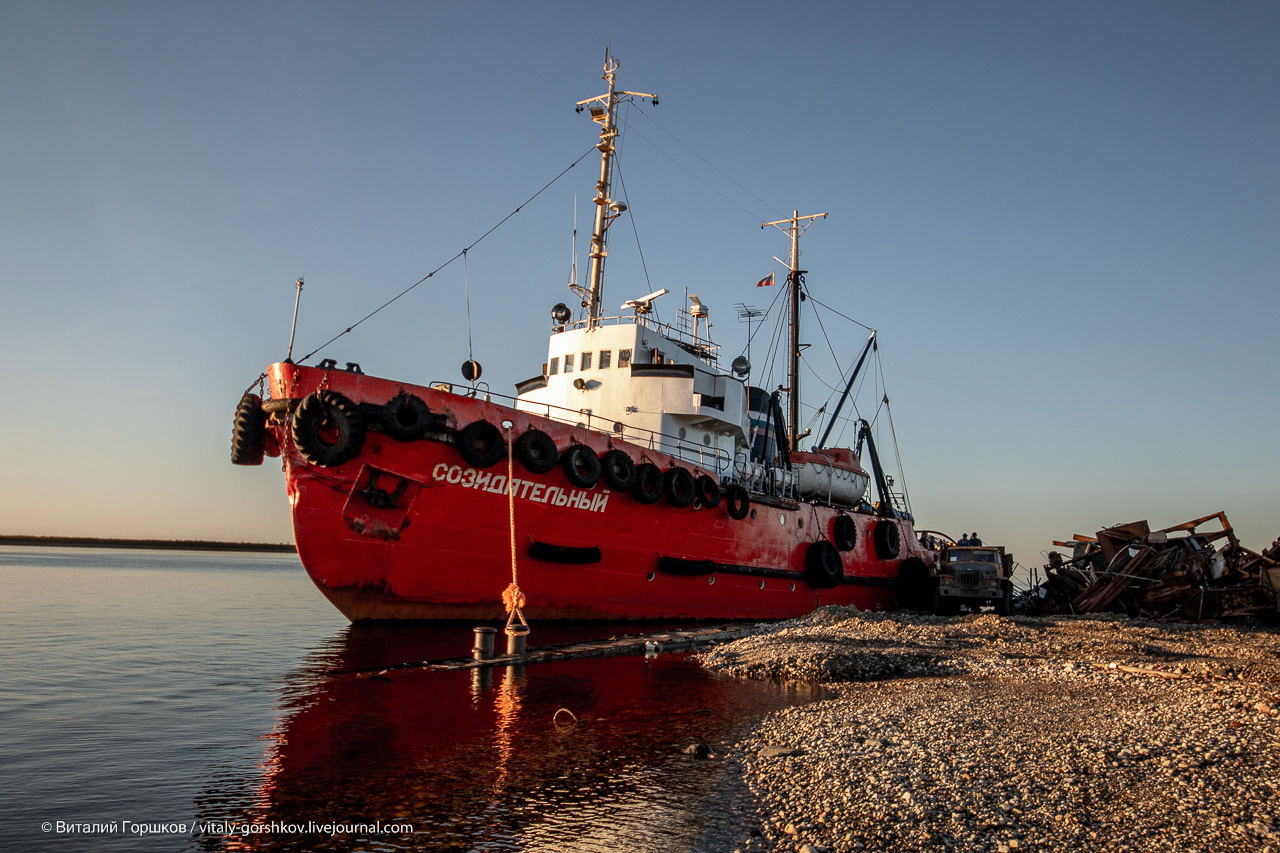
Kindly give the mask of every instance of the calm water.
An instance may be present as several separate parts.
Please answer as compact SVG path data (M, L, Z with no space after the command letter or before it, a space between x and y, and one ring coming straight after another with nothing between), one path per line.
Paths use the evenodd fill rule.
M778 687L714 678L678 655L571 661L495 671L487 682L468 672L399 672L387 680L359 679L339 672L467 653L471 626L352 627L318 594L293 556L0 547L0 848L30 850L731 850L755 821L751 805L724 761L693 761L681 752L689 743L728 741L763 712L811 697ZM535 627L531 645L622 633L626 626ZM317 831L313 824L380 824L347 832ZM563 706L579 719L572 725L552 717ZM58 823L107 825L58 832ZM413 831L384 830L387 824L412 824ZM194 824L222 823L198 835Z

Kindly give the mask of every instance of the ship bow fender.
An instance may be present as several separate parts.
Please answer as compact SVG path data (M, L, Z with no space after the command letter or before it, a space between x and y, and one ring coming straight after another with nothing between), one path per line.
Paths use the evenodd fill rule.
M231 448L231 461L237 465L260 465L263 461L265 450L266 416L262 409L262 400L258 395L246 392L238 405L235 415Z
M291 432L295 445L305 460L320 467L334 467L354 459L363 448L367 433L365 420L358 407L346 396L331 390L321 390L307 395L294 413Z

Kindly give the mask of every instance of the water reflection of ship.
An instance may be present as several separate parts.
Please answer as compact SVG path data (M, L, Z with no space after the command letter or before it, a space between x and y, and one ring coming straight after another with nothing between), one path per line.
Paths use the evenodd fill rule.
M412 823L416 834L364 838L269 834L206 842L210 849L350 849L361 842L373 849L470 850L716 849L718 836L733 850L755 818L732 764L722 759L695 761L682 753L687 744L727 742L763 712L810 698L808 690L712 677L681 655L588 659L493 670L490 680L470 671L403 671L368 680L334 672L373 669L397 662L444 657L464 652L469 639L461 626L351 627L286 682L281 720L270 736L255 795L248 797L244 780L211 782L196 805L201 818L273 822ZM554 714L561 707L570 709L578 722Z

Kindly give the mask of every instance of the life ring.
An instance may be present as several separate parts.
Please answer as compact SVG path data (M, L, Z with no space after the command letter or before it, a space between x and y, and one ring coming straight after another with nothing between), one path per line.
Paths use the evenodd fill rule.
M430 411L425 402L416 396L403 391L384 405L381 411L381 421L382 431L395 441L408 442L420 439L428 432L431 422Z
M366 438L366 424L358 407L344 395L331 390L322 390L306 395L293 415L291 432L295 446L306 461L319 467L333 467L346 463L359 455Z
M242 398L237 407L234 421L231 448L231 461L237 465L262 465L264 455L266 414L262 410L262 400L257 394L247 393Z
M572 485L581 488L588 489L595 486L601 475L601 462L593 450L585 445L576 444L570 446L563 454L562 463L566 477Z
M619 449L614 449L605 453L601 458L602 476L607 486L612 490L618 492L628 492L634 487L636 480L636 467L628 454Z
M848 551L853 549L857 540L857 524L849 515L840 514L834 519L832 533L832 542L839 551Z
M882 520L877 523L873 533L873 538L877 556L884 561L894 559L900 554L900 533L896 524L887 520Z
M694 481L694 490L698 504L706 508L715 508L720 502L720 492L719 487L715 480L707 475L700 475Z
M690 506L696 497L694 476L686 469L681 467L673 467L666 472L663 481L663 490L669 504L677 508L682 508Z
M542 475L555 467L559 457L554 441L547 433L531 428L522 434L516 442L514 448L514 455L529 472Z
M661 471L655 464L645 462L637 466L635 482L632 491L633 499L642 504L654 504L662 497L664 486L664 479Z
M458 439L458 449L465 462L474 468L485 469L492 467L505 455L505 443L499 428L485 420L478 420L467 425L461 432Z
M746 518L750 509L750 500L746 488L736 483L729 486L726 494L727 508L728 515L735 520L742 520Z
M811 585L816 588L830 588L840 583L844 573L841 559L837 548L831 543L824 540L820 540L810 544L805 554L805 574Z

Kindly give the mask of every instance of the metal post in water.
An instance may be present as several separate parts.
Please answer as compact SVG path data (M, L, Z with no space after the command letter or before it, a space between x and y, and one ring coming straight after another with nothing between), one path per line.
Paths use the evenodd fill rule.
M474 629L473 659L479 661L491 660L494 656L496 628L481 626Z
M529 625L511 625L506 628L507 640L507 656L523 656L527 654L527 637L530 631Z
M295 303L291 327L291 331L286 363L292 363L292 351L296 330L296 325L300 300L300 296L303 288L304 282L303 277L296 280L296 288Z

